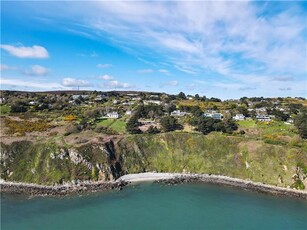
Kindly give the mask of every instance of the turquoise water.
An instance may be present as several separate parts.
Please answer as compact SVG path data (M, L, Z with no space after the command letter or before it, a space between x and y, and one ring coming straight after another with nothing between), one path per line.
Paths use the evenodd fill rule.
M307 229L307 201L298 199L282 198L231 188L211 185L195 184L169 186L154 184L144 184L132 187L128 187L121 191L113 191L77 197L55 198L36 198L28 199L22 196L2 195L1 204L1 230L28 229L42 229L46 230L53 229L135 229L229 229Z

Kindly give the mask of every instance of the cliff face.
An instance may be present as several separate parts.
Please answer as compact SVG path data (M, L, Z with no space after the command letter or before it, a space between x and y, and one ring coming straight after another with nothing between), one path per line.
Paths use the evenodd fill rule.
M7 180L31 182L42 184L51 184L74 180L103 180L108 181L129 173L135 173L148 171L167 172L180 172L209 173L223 175L281 186L307 187L306 179L307 153L302 149L294 147L265 144L261 141L251 141L237 137L227 137L219 134L205 135L182 133L169 133L157 135L140 135L124 136L117 142L110 141L102 143L88 144L72 147L58 146L49 143L36 143L24 141L14 142L9 145L1 144L1 178Z
M45 143L35 143L27 141L22 141L18 142L14 142L9 145L1 144L1 178L7 180L26 182L31 182L41 184L51 184L60 183L76 180L97 180L108 181L118 177L121 175L121 168L114 151L113 142L97 144L87 144L77 147L70 147L56 146L55 144Z

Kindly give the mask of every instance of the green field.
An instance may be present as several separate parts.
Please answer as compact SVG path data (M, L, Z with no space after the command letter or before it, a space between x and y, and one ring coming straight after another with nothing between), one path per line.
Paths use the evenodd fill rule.
M255 128L257 126L255 121L253 120L242 120L244 121L239 121L237 122L239 126L239 128Z
M126 133L126 124L123 120L119 119L118 120L116 119L105 119L101 121L96 124L103 126L104 127L110 128L117 132L122 133Z
M10 107L6 105L0 105L0 113L1 115L6 114L8 114L10 111Z

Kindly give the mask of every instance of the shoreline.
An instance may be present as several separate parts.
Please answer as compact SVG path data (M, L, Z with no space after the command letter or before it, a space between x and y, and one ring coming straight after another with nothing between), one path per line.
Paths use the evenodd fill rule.
M136 184L146 182L159 183L161 184L172 185L188 183L203 183L229 186L252 191L278 196L292 197L294 198L307 199L307 190L298 190L260 183L226 176L209 174L194 174L172 173L164 173L146 172L148 173L128 174L123 176L114 181L106 182L95 182L85 181L78 184L69 184L52 186L35 184L31 183L12 182L0 180L0 192L36 196L63 196L81 194L85 194L102 191L118 189L119 190L130 184Z
M240 179L227 176L218 175L210 174L195 174L173 173L142 173L138 174L128 174L121 177L116 181L124 181L130 183L134 183L151 182L164 184L168 185L172 185L190 183L200 183L222 185L243 189L256 192L273 195L274 196L281 196L297 198L303 199L307 199L307 190L297 190L289 188L280 187L276 186L253 181Z
M106 182L91 182L85 181L78 184L72 184L72 183L61 185L52 186L50 185L43 185L31 183L27 183L6 181L0 181L0 193L4 193L24 195L35 196L60 196L77 195L86 194L103 191L112 190L116 190L114 189L121 190L125 185L126 187L126 182L123 181L119 182L114 181Z

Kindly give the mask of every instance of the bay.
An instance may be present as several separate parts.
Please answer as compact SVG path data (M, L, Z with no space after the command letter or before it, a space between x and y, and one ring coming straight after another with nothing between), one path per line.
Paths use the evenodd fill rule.
M57 229L156 229L307 229L307 201L298 199L274 196L222 186L203 184L189 184L170 186L146 183L130 186L121 191L111 191L81 196L74 196L61 198L49 197L40 197L32 198L16 195L1 194L1 230L8 230L20 229L24 230L33 229L42 229L46 230Z

